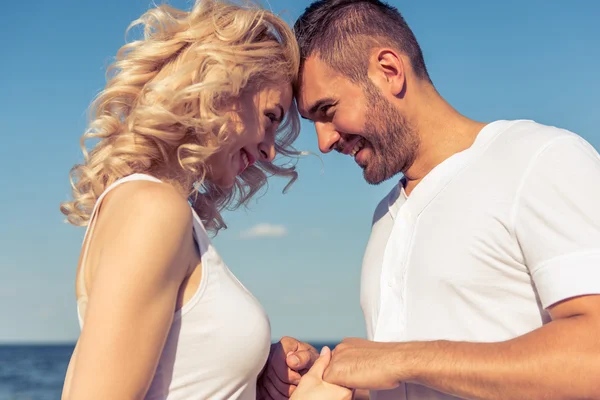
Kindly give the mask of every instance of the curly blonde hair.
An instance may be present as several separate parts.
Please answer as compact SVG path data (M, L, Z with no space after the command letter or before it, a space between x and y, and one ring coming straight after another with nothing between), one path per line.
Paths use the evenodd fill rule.
M73 167L70 174L73 200L61 204L61 211L72 225L86 226L96 201L107 187L118 179L133 173L149 173L175 160L190 182L195 182L189 201L208 229L215 233L226 226L221 215L223 209L231 210L245 204L266 182L268 176L276 175L290 178L287 187L298 177L293 164L279 165L267 162L258 162L244 171L229 190L222 188L206 180L207 158L216 153L231 136L231 106L244 94L268 85L296 84L299 62L299 52L293 32L284 21L271 12L256 6L243 6L216 0L198 0L188 13L164 4L152 9L131 24L127 31L136 26L143 27L143 39L127 43L118 51L115 62L108 68L106 88L96 97L91 106L89 127L81 138L84 162ZM278 130L275 145L276 153L294 159L299 153L291 146L299 133L300 125L294 102ZM98 141L92 150L87 152L86 142L91 139Z

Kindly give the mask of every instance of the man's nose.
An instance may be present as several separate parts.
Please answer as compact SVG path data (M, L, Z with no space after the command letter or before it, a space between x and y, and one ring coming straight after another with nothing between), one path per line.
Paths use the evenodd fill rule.
M333 127L331 123L326 123L316 122L315 126L318 138L318 142L319 148L322 153L328 153L334 149L336 144L341 138L339 134Z

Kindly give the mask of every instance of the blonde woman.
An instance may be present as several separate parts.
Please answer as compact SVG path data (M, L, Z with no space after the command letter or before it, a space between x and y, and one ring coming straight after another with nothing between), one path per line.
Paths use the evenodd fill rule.
M153 8L132 24L143 27L143 38L122 47L109 71L108 84L93 103L90 127L83 136L84 162L72 169L73 200L62 204L61 209L71 224L87 227L77 271L76 290L79 319L82 330L65 379L63 399L251 399L274 396L257 387L257 379L266 362L270 346L270 324L260 304L230 272L209 240L208 231L216 232L225 225L219 211L246 203L271 174L295 179L294 168L273 165L276 152L288 157L296 154L291 146L300 129L292 94L299 63L297 45L288 25L268 11L212 0L200 0L188 12L165 6ZM293 399L349 398L349 390L324 383L321 378L330 356L327 350L299 386ZM85 149L85 139L94 139L95 145L88 154Z

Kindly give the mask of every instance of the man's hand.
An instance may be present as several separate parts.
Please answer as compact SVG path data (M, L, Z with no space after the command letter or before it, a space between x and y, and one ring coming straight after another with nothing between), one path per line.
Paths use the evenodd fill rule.
M279 342L272 345L267 363L258 380L258 395L259 399L270 400L277 400L288 399L293 393L300 381L301 376L308 371L319 356L315 348L306 343L301 342L291 337L283 337Z
M387 390L399 387L400 381L397 372L400 359L395 351L395 343L381 343L351 338L343 341L334 349L332 359L328 367L325 371L323 379L327 382L337 385L356 389Z
M331 352L329 348L324 347L321 352L321 356L314 364L310 370L305 374L290 400L348 400L352 399L352 390L331 384L323 381L323 374L331 359Z

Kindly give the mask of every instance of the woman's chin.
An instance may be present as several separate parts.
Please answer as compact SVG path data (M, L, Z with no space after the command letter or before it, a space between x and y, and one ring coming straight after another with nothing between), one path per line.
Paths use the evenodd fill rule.
M213 182L220 188L226 190L230 189L234 186L236 178L237 177L229 177L225 178L225 177L216 182Z
M231 173L224 173L217 176L211 175L207 175L206 180L211 182L214 185L224 190L231 189L235 183L236 179L235 175Z

